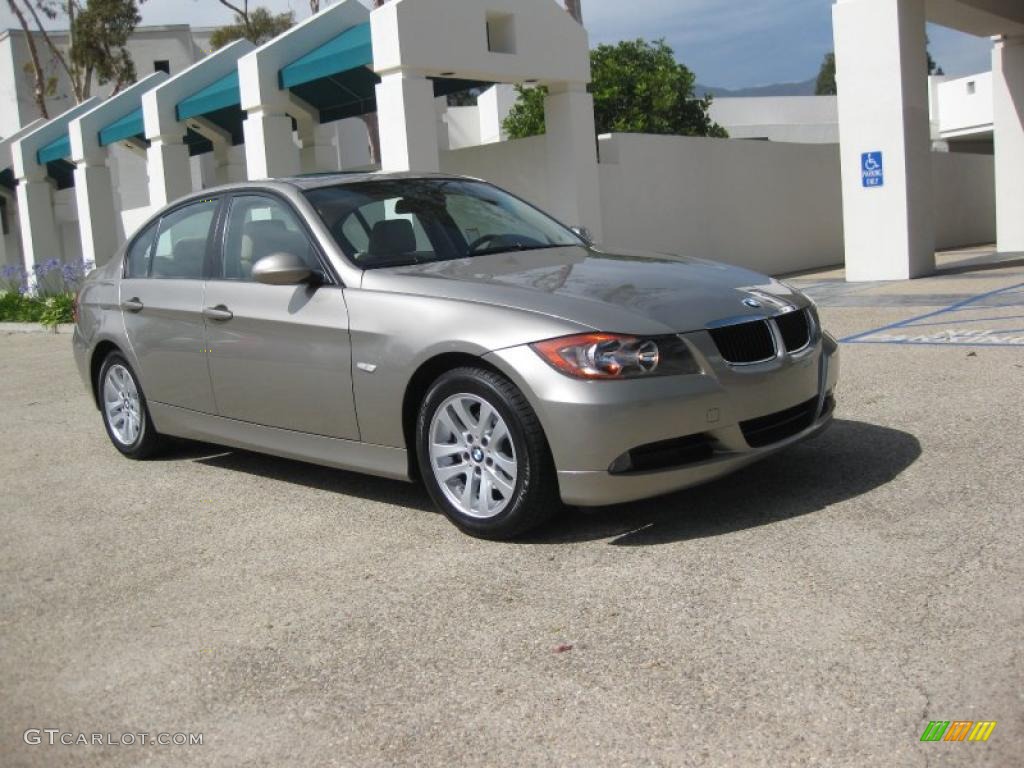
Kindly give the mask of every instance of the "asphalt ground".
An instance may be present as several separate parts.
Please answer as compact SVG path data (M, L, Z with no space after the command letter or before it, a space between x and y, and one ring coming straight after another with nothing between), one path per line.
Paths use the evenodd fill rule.
M848 286L831 272L797 278L821 301L824 322L844 343L836 423L826 434L722 481L662 499L592 512L570 511L525 542L499 545L466 538L431 509L425 492L414 486L185 442L161 460L133 464L114 452L75 372L67 335L0 334L0 765L5 766L635 766L1015 766L1024 754L1024 547L1024 345L886 342L878 330L959 305L927 320L929 332L964 328L1010 332L1024 321L963 324L971 305L1002 319L1024 314L1024 259L1007 259L996 267L970 258L939 276L913 282ZM64 734L202 734L203 745L56 745L24 743L27 729L57 729ZM921 743L920 736L930 720L998 722L986 743Z

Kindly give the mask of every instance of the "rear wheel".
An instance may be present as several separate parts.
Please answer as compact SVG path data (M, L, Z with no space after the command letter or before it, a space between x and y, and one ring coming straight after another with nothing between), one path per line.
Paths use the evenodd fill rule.
M510 539L546 521L560 506L554 469L545 437L534 412L519 390L508 379L482 368L460 368L442 375L427 392L417 420L417 454L420 472L435 503L455 525L470 535L491 539Z
M106 358L99 372L98 388L101 412L108 435L116 448L127 457L134 459L145 459L157 453L163 445L162 436L153 428L145 398L134 372L124 356L117 352L112 352Z

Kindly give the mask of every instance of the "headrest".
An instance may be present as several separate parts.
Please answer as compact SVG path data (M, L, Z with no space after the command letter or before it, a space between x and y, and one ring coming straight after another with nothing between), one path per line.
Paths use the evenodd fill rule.
M416 237L412 223L406 219L395 219L377 222L373 228L369 242L368 253L372 256L393 256L415 252L417 248Z

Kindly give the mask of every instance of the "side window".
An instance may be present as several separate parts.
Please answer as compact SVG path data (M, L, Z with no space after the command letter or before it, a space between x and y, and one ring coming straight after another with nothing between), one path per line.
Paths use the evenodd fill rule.
M158 223L154 223L135 239L127 252L127 278L149 278L153 244L155 240Z
M151 276L155 278L172 279L202 279L208 240L218 202L212 200L192 204L171 212L161 219L152 261Z
M264 257L279 253L289 253L299 257L312 269L320 269L317 255L295 213L288 205L273 198L255 195L236 196L232 201L227 225L221 274L224 279L250 281L253 266Z

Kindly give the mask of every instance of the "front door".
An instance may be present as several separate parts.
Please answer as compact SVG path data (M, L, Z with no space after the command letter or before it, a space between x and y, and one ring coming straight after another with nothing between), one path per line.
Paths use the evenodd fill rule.
M352 389L348 315L342 286L336 285L270 286L251 279L252 266L265 256L285 252L302 257L314 270L323 271L319 253L292 207L276 197L243 193L230 199L220 253L212 278L207 284L204 308L207 317L208 361L219 415L251 423L320 435L357 440L359 436Z
M216 199L184 205L167 213L136 237L129 248L125 276L120 285L120 301L127 334L137 365L137 373L147 397L151 401L211 414L215 412L212 389L206 362L203 308L205 264L218 203Z

